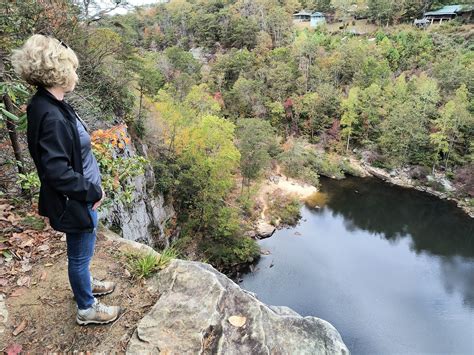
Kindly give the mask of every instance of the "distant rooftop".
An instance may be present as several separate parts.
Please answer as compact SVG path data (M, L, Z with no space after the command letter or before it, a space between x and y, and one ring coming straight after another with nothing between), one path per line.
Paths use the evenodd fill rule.
M302 10L298 12L293 14L293 16L303 16L320 17L324 17L325 15L321 12L313 12L306 10Z
M301 10L300 12L292 14L294 15L292 16L311 16L312 12L305 10Z
M445 15L455 15L462 10L463 6L461 5L448 5L450 6L445 6L442 8L438 10L424 13L424 16L428 16Z

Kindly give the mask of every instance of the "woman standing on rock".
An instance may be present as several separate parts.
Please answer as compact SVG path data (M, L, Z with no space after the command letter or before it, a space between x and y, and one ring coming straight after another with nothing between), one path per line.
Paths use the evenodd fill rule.
M89 269L95 246L98 219L97 210L104 198L98 164L92 152L90 136L86 125L64 99L65 94L73 91L78 80L76 72L78 60L73 50L57 39L37 34L30 37L20 49L13 51L12 64L15 70L26 82L37 87L37 91L31 99L27 109L28 128L27 133L28 148L35 164L41 184L39 199L39 214L48 217L52 229L66 233L69 279L77 304L77 323L83 325L92 323L103 324L116 320L120 311L119 307L105 305L98 302L95 296L111 293L116 285L111 282L102 282L92 278Z

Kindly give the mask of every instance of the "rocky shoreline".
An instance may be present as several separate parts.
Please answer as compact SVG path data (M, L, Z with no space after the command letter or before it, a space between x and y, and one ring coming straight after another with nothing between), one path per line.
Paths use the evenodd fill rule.
M442 174L433 175L428 175L428 180L434 181L441 185L445 188L446 192L438 191L429 186L424 185L418 180L410 177L410 168L399 169L389 172L383 169L372 166L361 160L352 157L346 158L351 170L347 174L359 177L374 177L391 184L428 193L442 199L455 202L469 217L474 218L474 208L471 207L467 199L456 198L451 195L457 191ZM283 227L279 225L272 225L269 221L271 216L266 215L267 208L265 200L275 191L296 197L303 202L318 191L316 187L303 183L285 176L278 170L265 181L260 189L258 197L263 207L259 217L251 230L247 232L248 236L258 239L264 239L272 236L278 228ZM331 179L336 177L327 176Z
M438 191L428 186L421 184L419 180L416 180L410 177L408 168L394 170L390 172L380 168L375 167L350 157L349 161L350 165L357 173L356 175L362 177L367 177L372 176L391 184L402 187L416 189L416 190L428 193L442 199L455 202L469 217L474 218L474 210L466 199L456 198L450 195L455 192L455 189L443 175L429 175L428 178L439 183L445 188L447 192Z

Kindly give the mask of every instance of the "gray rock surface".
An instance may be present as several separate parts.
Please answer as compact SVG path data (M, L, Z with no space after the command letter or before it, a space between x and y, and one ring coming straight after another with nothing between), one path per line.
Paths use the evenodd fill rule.
M106 210L101 210L99 217L104 226L113 230L121 235L125 239L137 241L150 245L160 244L161 248L169 245L169 241L165 238L164 227L167 221L175 215L172 205L167 203L162 195L157 195L154 193L155 177L152 167L146 167L146 174L135 177L131 183L135 186L132 195L132 201L128 206L120 202L115 203ZM133 145L127 144L122 154L126 156L134 156L137 154ZM140 149L141 155L147 157L147 148L143 143Z
M150 288L161 294L160 298L150 311L139 323L128 345L127 354L151 353L156 354L331 354L348 354L349 352L336 329L330 323L315 317L303 317L287 307L267 306L250 293L243 290L235 283L208 264L174 259L169 265L148 282ZM245 317L245 324L237 327L228 320L232 316Z
M261 221L257 223L255 230L255 236L260 239L271 237L276 230L276 228L270 224L264 221Z

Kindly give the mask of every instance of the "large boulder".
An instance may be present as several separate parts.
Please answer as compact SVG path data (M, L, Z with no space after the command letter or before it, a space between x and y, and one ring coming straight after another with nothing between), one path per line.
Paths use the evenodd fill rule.
M269 223L263 220L257 223L255 231L256 235L257 238L262 239L267 238L272 236L276 230L276 228Z
M160 298L150 311L139 323L128 345L127 353L132 354L144 353L185 354L350 354L337 330L330 323L315 317L303 317L287 307L268 306L257 299L255 295L242 289L231 280L208 264L174 259L165 269L161 271L148 283L153 290L160 293Z

